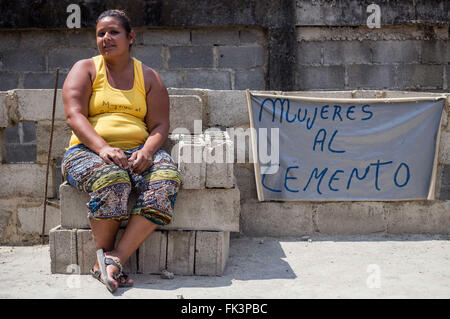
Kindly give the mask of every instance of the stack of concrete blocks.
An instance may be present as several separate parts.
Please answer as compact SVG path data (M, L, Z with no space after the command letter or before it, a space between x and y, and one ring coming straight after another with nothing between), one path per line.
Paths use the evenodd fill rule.
M183 183L176 200L173 220L169 225L159 226L153 234L149 236L124 266L128 273L158 274L165 269L177 275L222 275L228 258L230 232L239 232L240 195L234 181L233 162L227 162L225 157L219 159L216 154L225 154L233 151L233 144L226 132L212 132L203 134L171 134L163 148L171 154L178 166ZM88 274L90 269L96 263L95 248L89 223L86 204L89 200L89 195L77 190L65 182L60 187L61 224L50 231L51 273L67 273L73 270L81 274ZM192 120L201 120L203 102L197 95L171 97L171 133L177 128L185 128L193 132ZM131 194L129 204L130 210L136 199L136 194ZM126 226L124 221L116 239L119 240Z

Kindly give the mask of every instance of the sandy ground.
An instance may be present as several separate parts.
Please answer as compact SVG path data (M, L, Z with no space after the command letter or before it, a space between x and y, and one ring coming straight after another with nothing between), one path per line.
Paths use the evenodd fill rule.
M102 284L88 275L73 275L51 274L49 251L48 245L40 246L0 246L0 298L129 298L176 299L181 295L186 299L221 298L246 299L273 298L277 299L314 298L450 298L450 238L445 236L429 236L415 235L392 237L379 236L337 237L311 237L311 242L300 238L253 238L234 236L230 243L230 253L224 275L220 277L194 276L177 276L170 280L161 278L157 275L131 275L136 284L131 288L120 288L114 295L110 294Z

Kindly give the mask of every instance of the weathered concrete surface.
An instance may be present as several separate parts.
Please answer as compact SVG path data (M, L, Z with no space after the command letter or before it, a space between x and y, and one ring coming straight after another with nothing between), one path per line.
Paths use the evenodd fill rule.
M35 198L43 198L45 193L46 165L34 164L2 164L0 167L0 185L9 185L9 187L2 186L0 189L0 198L20 197L21 196ZM47 197L52 199L55 195L55 191L53 183L53 173L51 169L49 172Z
M168 233L167 246L167 270L175 274L184 275L194 275L195 242L196 233L192 231L187 231L182 230L178 231L172 231Z
M230 232L219 232L197 231L196 236L195 267L194 271L196 275L207 275L211 276L218 275L222 275L225 268L229 252Z
M176 299L179 294L186 299L232 299L267 298L282 299L327 298L412 299L417 298L422 299L450 298L450 276L448 272L450 261L448 254L450 247L450 238L442 236L419 236L356 236L322 237L311 236L311 242L295 237L282 239L266 237L253 238L241 237L231 237L229 258L222 277L193 276L177 276L172 280L161 279L159 275L131 275L135 283L134 288L121 288L112 296L103 285L89 275L78 276L74 275L51 275L49 245L21 247L0 246L0 298L78 298L96 299L103 298L135 298Z

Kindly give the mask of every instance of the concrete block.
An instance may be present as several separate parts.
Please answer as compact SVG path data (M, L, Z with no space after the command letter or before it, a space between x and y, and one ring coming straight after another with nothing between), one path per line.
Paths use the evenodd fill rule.
M162 46L138 46L134 47L133 45L134 56L139 60L146 65L150 66L155 69L159 69L163 68Z
M370 64L372 59L371 54L371 50L370 45L371 41L327 41L323 43L323 63L326 65L359 64Z
M8 222L10 218L13 213L10 211L0 208L0 244L1 244L7 241L3 241L3 234L7 232L4 231L7 229Z
M42 230L43 216L43 205L38 206L26 207L23 206L18 208L18 221L20 226L18 228L19 232L24 233L30 233L41 234ZM47 205L46 209L45 234L48 235L50 230L61 224L60 221L60 210L51 206Z
M4 164L0 166L0 185L8 185L8 187L0 187L0 197L17 197L22 196L38 198L43 198L45 191L46 165L32 164ZM47 195L49 199L55 197L56 192L53 183L53 170L50 168L49 175L48 191Z
M48 53L48 67L53 70L57 68L63 69L70 70L76 62L82 59L88 59L94 56L99 55L97 49L91 48L73 47L69 48L63 47L65 48L61 48L51 49Z
M387 232L391 234L450 234L450 201L439 201L422 201L400 202L385 203L384 205L386 213L387 227Z
M240 40L240 44L264 44L265 38L264 34L262 30L249 28L244 29L240 30L239 34Z
M68 35L69 46L72 47L88 47L97 49L96 40L96 34L90 30L86 29L82 28L84 29L71 29L69 34Z
M261 66L263 66L265 61L264 52L263 47L256 45L250 46L222 46L218 47L218 63L219 68L251 68Z
M90 228L89 224L87 203L89 202L90 198L88 193L82 192L76 189L70 185L66 182L61 184L59 190L60 197L61 217L61 223L62 227L67 228Z
M94 241L91 230L77 229L77 246L78 264L80 268L80 274L89 274L90 269L95 265L96 261L96 249Z
M146 45L169 45L167 46L176 45L185 45L190 44L190 39L191 35L189 30L145 30L143 33L143 43Z
M10 30L4 29L0 34L0 50L11 49L15 49L19 47L20 37L15 30Z
M232 188L234 185L233 161L234 149L234 144L230 137L226 131L205 131L205 138L206 142L205 149L206 173L206 180L205 184L207 188Z
M227 231L239 232L240 200L239 191L236 187L229 189L214 189L192 190L183 189L178 194L175 206L174 215L172 223L159 228L169 230L175 229L196 230Z
M54 89L56 77L55 72L47 73L49 72L40 72L36 73L24 73L24 82L23 87L26 89ZM68 72L62 72L60 71L58 75L58 89L62 89L65 80Z
M38 31L24 29L20 34L20 47L28 50L32 49L41 48L67 47L68 43L66 34L59 32L56 30L48 30L42 29Z
M217 232L197 231L196 234L195 259L195 275L220 276L223 274L229 254L229 242L230 232Z
M239 45L239 30L235 29L219 29L212 32L209 30L204 30L201 29L197 30L191 30L192 42L193 45Z
M338 89L344 89L345 85L344 78L344 67L340 66L300 66L297 70L297 81L296 86L299 90L318 89L327 89L331 90Z
M336 234L343 235L362 234L383 233L386 229L386 224L384 211L382 202L330 202L328 203L318 203L315 208L314 213L314 224L318 233L330 235Z
M18 87L19 79L19 73L9 72L0 72L0 91L5 91L14 89Z
M33 71L45 71L46 64L44 52L39 45L33 50L27 50L7 49L0 52L0 59L2 62L2 71L9 71L20 72L24 71L28 72Z
M39 121L51 119L53 103L53 90L43 89L31 89L27 90L21 89L14 90L17 97L17 106L18 120L23 121ZM64 107L62 101L62 97L61 90L58 90L56 99L55 120L65 121Z
M257 68L246 70L235 70L235 85L234 90L244 90L248 89L253 90L265 90L265 80L264 69L260 67L261 68Z
M167 232L165 231L155 230L143 243L139 248L138 252L139 258L139 262L138 269L139 273L150 274L159 274L164 269L166 269L167 249Z
M299 41L297 44L297 63L303 65L307 65L322 64L322 49L323 43L315 41Z
M178 142L178 150L174 159L178 164L178 168L182 177L182 189L201 189L205 188L206 176L206 163L203 158L203 154L205 146L204 135L182 135Z
M307 202L260 202L256 199L247 199L242 202L241 207L241 232L248 236L271 236L275 237L282 236L299 236L307 234L311 234L314 232L313 217L314 204Z
M177 275L193 275L194 273L195 244L196 231L169 231L168 235L167 254L167 270Z
M30 144L5 144L5 154L4 159L6 163L36 163L36 145Z
M72 132L72 131L65 121L55 121L52 144L51 159L59 158L63 157L67 147L69 146L69 142ZM39 121L36 126L37 152L37 159L36 159L38 163L46 164L48 159L48 152L50 140L51 130L51 121Z
M178 130L182 129L186 130L192 134L194 133L194 121L199 120L201 121L203 117L203 103L200 97L195 95L171 95L170 98L170 133L174 132L174 130Z
M443 88L443 66L439 65L423 65L416 64L412 65L398 65L398 78L396 86L402 88L406 89L415 88Z
M389 64L394 63L420 63L420 53L421 41L415 41L407 40L405 41L378 41L374 42L372 47L373 57L373 63Z
M446 131L441 131L441 133L439 145L438 162L441 164L450 164L450 132Z
M158 228L165 230L179 229L198 230L233 231L239 231L240 198L238 188L230 189L211 189L193 190L183 189L179 191L175 204L174 217L171 224ZM86 204L89 200L89 194L77 190L68 184L64 183L60 186L61 220L61 225L66 228L90 228L89 221L87 217L87 209ZM133 201L130 197L129 209L132 209Z
M184 69L189 68L209 68L213 67L213 46L175 46L173 47L169 47L169 58L168 63L169 69L175 69L180 68Z
M395 65L360 65L356 64L354 65L350 65L347 67L348 79L348 86L353 89L389 89L395 87Z
M421 63L425 64L432 63L444 64L447 63L448 45L446 41L439 41L433 40L435 41L421 41L422 54L421 55Z
M207 111L209 114L209 121L207 124L208 127L218 126L233 127L248 124L249 120L246 92L244 91L214 90L216 91L206 91Z
M161 70L158 72L164 83L167 88L180 88L184 87L184 75L185 71L167 71Z
M8 126L8 112L6 106L5 98L7 93L5 92L0 92L0 128L4 128ZM1 87L0 90L2 90Z
M215 90L231 90L231 70L191 70L186 73L186 77L185 88L199 88Z
M54 273L67 274L68 272L67 266L71 265L77 265L77 245L76 230L64 229L60 226L58 226L50 230L49 237L50 256L51 262L51 273L56 274Z

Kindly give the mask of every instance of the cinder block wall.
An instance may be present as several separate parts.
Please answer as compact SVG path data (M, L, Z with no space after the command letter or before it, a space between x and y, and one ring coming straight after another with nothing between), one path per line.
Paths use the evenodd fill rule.
M440 26L428 27L407 25L405 26L386 26L379 29L370 29L366 26L350 27L313 27L309 26L297 27L297 62L295 84L297 90L323 90L374 89L440 91L444 91L448 89L450 66L449 26Z
M201 96L204 105L203 128L215 126L248 128L248 118L243 89L297 91L317 95L317 91L365 89L411 90L447 93L450 83L449 2L445 0L419 1L402 0L381 2L381 29L368 29L366 7L373 1L317 0L290 0L210 1L182 0L154 1L138 0L125 2L105 0L100 7L95 1L82 5L82 29L68 30L65 24L67 3L63 1L30 2L25 0L12 1L0 0L0 7L8 14L0 15L0 92L0 195L0 242L22 242L35 239L40 230L39 222L42 209L43 181L48 145L52 95L51 91L18 90L14 95L3 91L13 89L49 89L54 87L54 70L60 68L59 89L74 62L97 54L94 33L95 19L104 9L116 7L126 9L130 15L137 33L133 54L160 73L173 94L192 94ZM445 233L449 232L446 200L450 200L450 132L445 121L439 155L437 201L412 203L330 204L257 203L252 164L235 163L235 171L241 194L241 230L248 235L292 235L304 233L352 233L359 229L361 233L384 232L418 232ZM50 196L56 196L58 162L69 132L62 113L62 105L58 103L54 147L59 150L52 157ZM347 226L335 222L337 216L349 217ZM274 219L273 211L280 211L286 223L279 223L279 218ZM47 216L58 216L55 209L48 207ZM350 97L350 92L338 94Z
M438 161L436 199L428 201L382 202L258 202L253 165L249 160L251 151L249 137L243 146L235 140L234 172L240 195L240 231L247 236L278 236L367 234L404 234L415 233L450 234L450 188L448 182L450 163L450 128L448 119L450 98L448 98L442 125ZM2 141L0 172L0 243L32 243L38 241L42 226L43 200L48 146L50 134L50 119L53 90L26 90L18 89L0 93L0 112L3 116L0 122L0 137ZM250 126L245 91L237 90L175 89L171 88L169 92L171 99L171 109L175 114L172 131L181 123L201 119L204 129L215 127L245 130ZM48 197L57 200L57 189L61 181L58 163L63 155L70 136L70 131L64 121L63 108L59 89L57 102L56 121L50 170ZM377 97L377 90L367 91L321 91L288 92L296 95L344 98ZM53 207L47 206L46 232L61 223L59 211ZM8 156L15 149L24 148L22 154L26 154L27 162L7 163ZM387 91L387 97L404 97L418 95L413 92ZM238 158L238 148L245 148L245 161ZM28 145L34 145L35 152L27 152ZM10 136L10 142L5 143L5 136ZM194 111L183 112L187 106ZM12 122L23 123L12 127ZM281 92L268 91L274 95ZM185 115L181 122L180 113ZM419 93L423 96L431 93Z
M264 90L266 86L267 54L264 30L256 27L235 27L175 28L163 29L136 27L136 41L132 48L132 55L160 73L167 87L222 89L244 89L248 88ZM33 89L53 88L55 84L55 69L60 68L59 88L61 88L67 74L76 61L98 55L94 28L85 28L78 30L0 30L0 91L18 88Z

